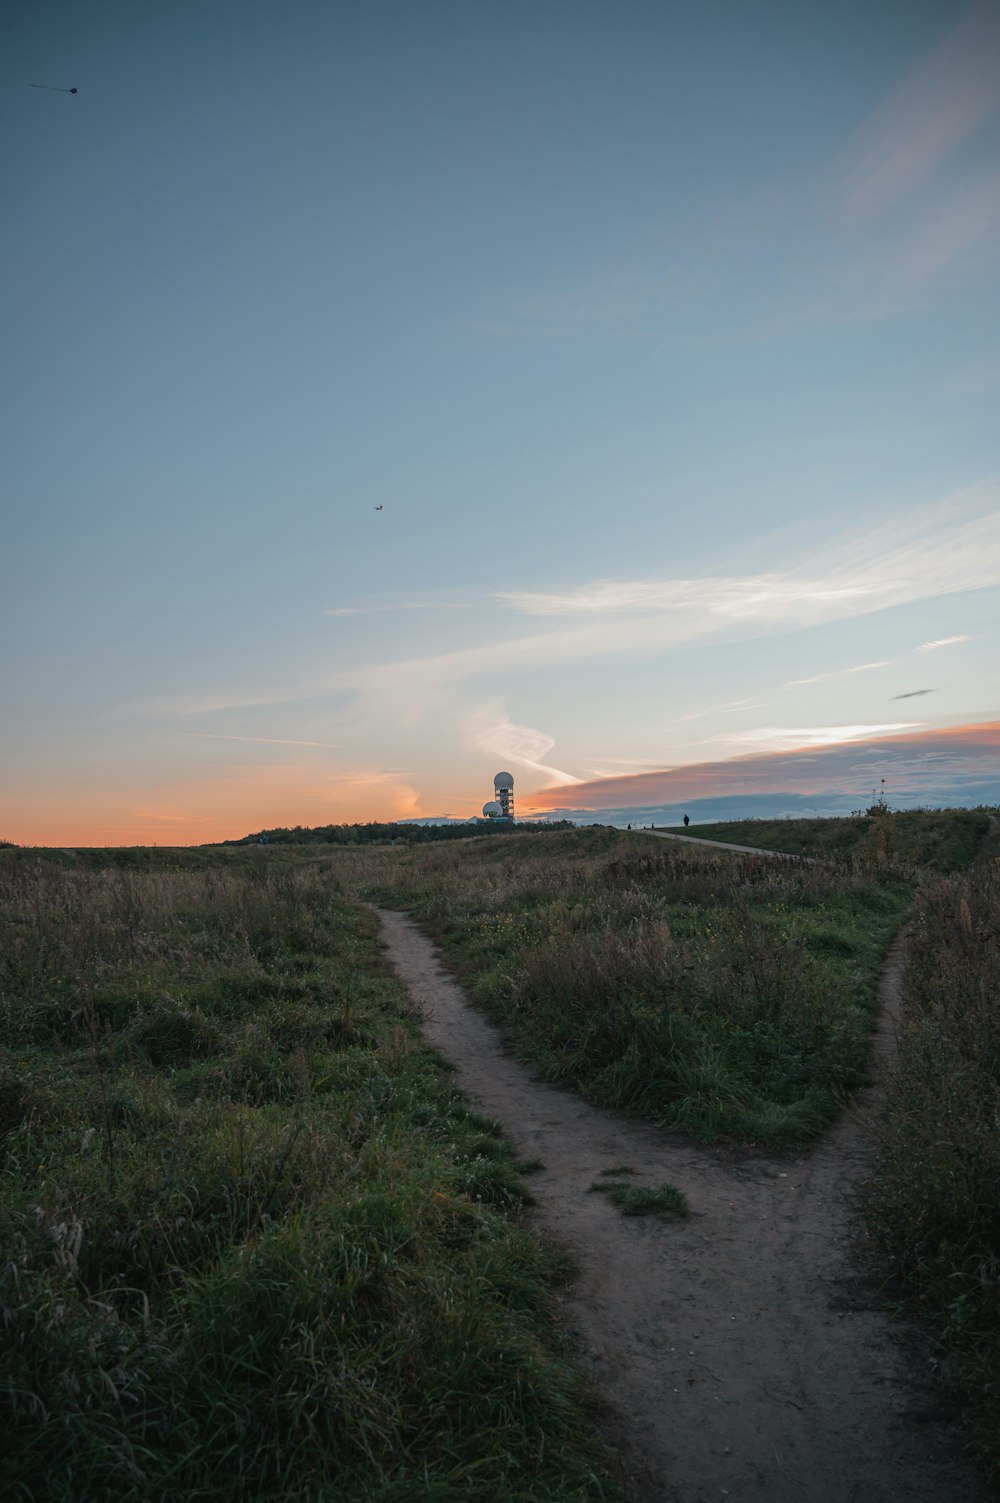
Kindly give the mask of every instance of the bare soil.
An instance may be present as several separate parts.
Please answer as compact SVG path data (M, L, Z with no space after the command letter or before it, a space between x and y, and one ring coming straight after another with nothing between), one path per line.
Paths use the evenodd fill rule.
M627 1496L635 1503L804 1503L969 1503L980 1495L948 1422L917 1378L898 1325L867 1296L851 1257L852 1239L860 1233L851 1199L869 1155L866 1125L879 1105L881 1076L890 1068L901 964L899 942L888 958L881 982L882 1009L875 1044L875 1079L814 1150L782 1155L708 1148L590 1105L575 1094L538 1080L510 1054L499 1031L470 1006L429 939L402 913L378 910L387 953L421 1011L425 1035L455 1066L457 1083L477 1110L497 1121L521 1158L545 1165L531 1179L533 1223L571 1252L579 1272L565 1294L565 1316L580 1335L582 1363L607 1404L609 1442L617 1455ZM635 1168L631 1183L653 1186L669 1180L688 1196L690 1218L626 1217L590 1187L607 1169Z

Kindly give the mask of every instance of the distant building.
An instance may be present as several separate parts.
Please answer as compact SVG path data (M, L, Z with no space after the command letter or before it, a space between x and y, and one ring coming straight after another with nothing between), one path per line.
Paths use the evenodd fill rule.
M514 822L514 799L513 795L514 781L510 773L502 771L496 774L494 780L494 799L488 801L483 805L482 817L476 819L476 823L487 822L493 824Z

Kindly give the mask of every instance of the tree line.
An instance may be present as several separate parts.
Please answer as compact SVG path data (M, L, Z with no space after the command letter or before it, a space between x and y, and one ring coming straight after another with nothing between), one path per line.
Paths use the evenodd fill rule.
M279 827L258 831L232 841L213 843L218 845L289 844L316 844L349 845L402 842L413 844L469 838L470 834L507 835L527 832L574 829L572 821L520 821L516 823L484 821L478 824L460 823L437 825L420 825L396 822L372 822L348 824L334 824L318 827Z

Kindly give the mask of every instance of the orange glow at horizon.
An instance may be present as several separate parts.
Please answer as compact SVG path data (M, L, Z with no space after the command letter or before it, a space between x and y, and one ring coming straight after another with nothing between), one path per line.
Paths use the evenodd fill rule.
M291 764L229 768L188 781L159 782L132 787L94 783L52 790L35 786L21 798L15 816L4 813L0 836L21 845L84 847L131 845L180 846L234 840L259 829L418 818L422 812L417 792L398 775L375 773L333 774L326 768Z
M183 846L237 839L259 829L445 816L471 817L479 812L489 781L458 775L417 790L403 773L357 770L339 773L318 760L293 763L227 766L193 776L110 781L94 777L52 787L36 782L0 816L0 836L23 846L86 847L129 845ZM946 758L967 768L978 754L992 772L1000 763L1000 720L827 745L749 753L728 759L518 793L521 816L573 808L591 810L746 793L852 791L866 797L879 751L909 757L895 794L926 790L937 775L947 784ZM871 758L862 768L850 765L858 756Z

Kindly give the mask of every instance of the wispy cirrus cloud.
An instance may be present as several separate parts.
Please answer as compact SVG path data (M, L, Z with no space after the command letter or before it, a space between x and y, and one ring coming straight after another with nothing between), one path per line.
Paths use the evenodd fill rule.
M313 748L336 749L337 744L313 740L251 736L212 732L179 732L186 739L217 740L232 742L243 742L270 745Z
M831 587L819 578L792 580L775 574L732 578L708 577L654 581L599 581L565 593L499 591L496 598L516 611L537 616L641 615L694 611L734 621L797 615L807 603L811 610L823 611L857 604L872 591L868 585Z
M481 707L467 719L463 733L463 743L466 749L479 751L526 768L561 786L574 785L582 780L569 773L545 764L542 760L555 745L554 738L534 728L516 724L509 719L500 701L494 701Z
M735 577L709 576L687 579L597 581L566 592L503 591L496 597L516 611L537 616L592 617L640 616L698 623L698 629L707 630L731 623L768 625L774 627L817 624L909 602L1000 583L1000 485L994 480L958 493L903 519L895 518L828 549L821 570L806 560L781 572Z
M971 636L967 635L956 635L940 639L930 641L920 645L917 650L924 653L935 651L948 646L955 645L972 640Z
M966 11L935 49L907 74L860 129L844 155L840 171L840 194L845 209L856 217L881 214L916 189L984 125L1000 105L1000 14L994 4L979 2Z
M475 678L545 670L565 664L625 656L656 656L712 636L723 639L734 633L774 634L851 618L924 599L1000 585L1000 484L991 480L842 539L783 570L762 574L598 581L560 592L499 590L493 598L513 616L533 618L534 630L515 634L500 630L492 638L443 652L358 663L288 685L250 692L148 700L139 709L183 715L254 705L296 702L340 693L424 706L443 689Z
M1000 12L990 0L984 0L965 11L944 37L895 87L858 130L833 167L827 201L832 239L827 288L818 301L826 315L870 320L895 316L918 305L933 282L962 260L979 277L983 263L992 267L1000 221L1000 177L993 154L977 150L975 139L1000 108Z
M857 674L885 668L892 666L891 659L864 664L789 681L785 687L794 687L811 685Z
M745 748L772 751L787 751L840 744L857 740L869 740L877 736L897 734L918 728L921 723L854 724L811 727L763 727L709 737L705 744L720 744L737 749Z

